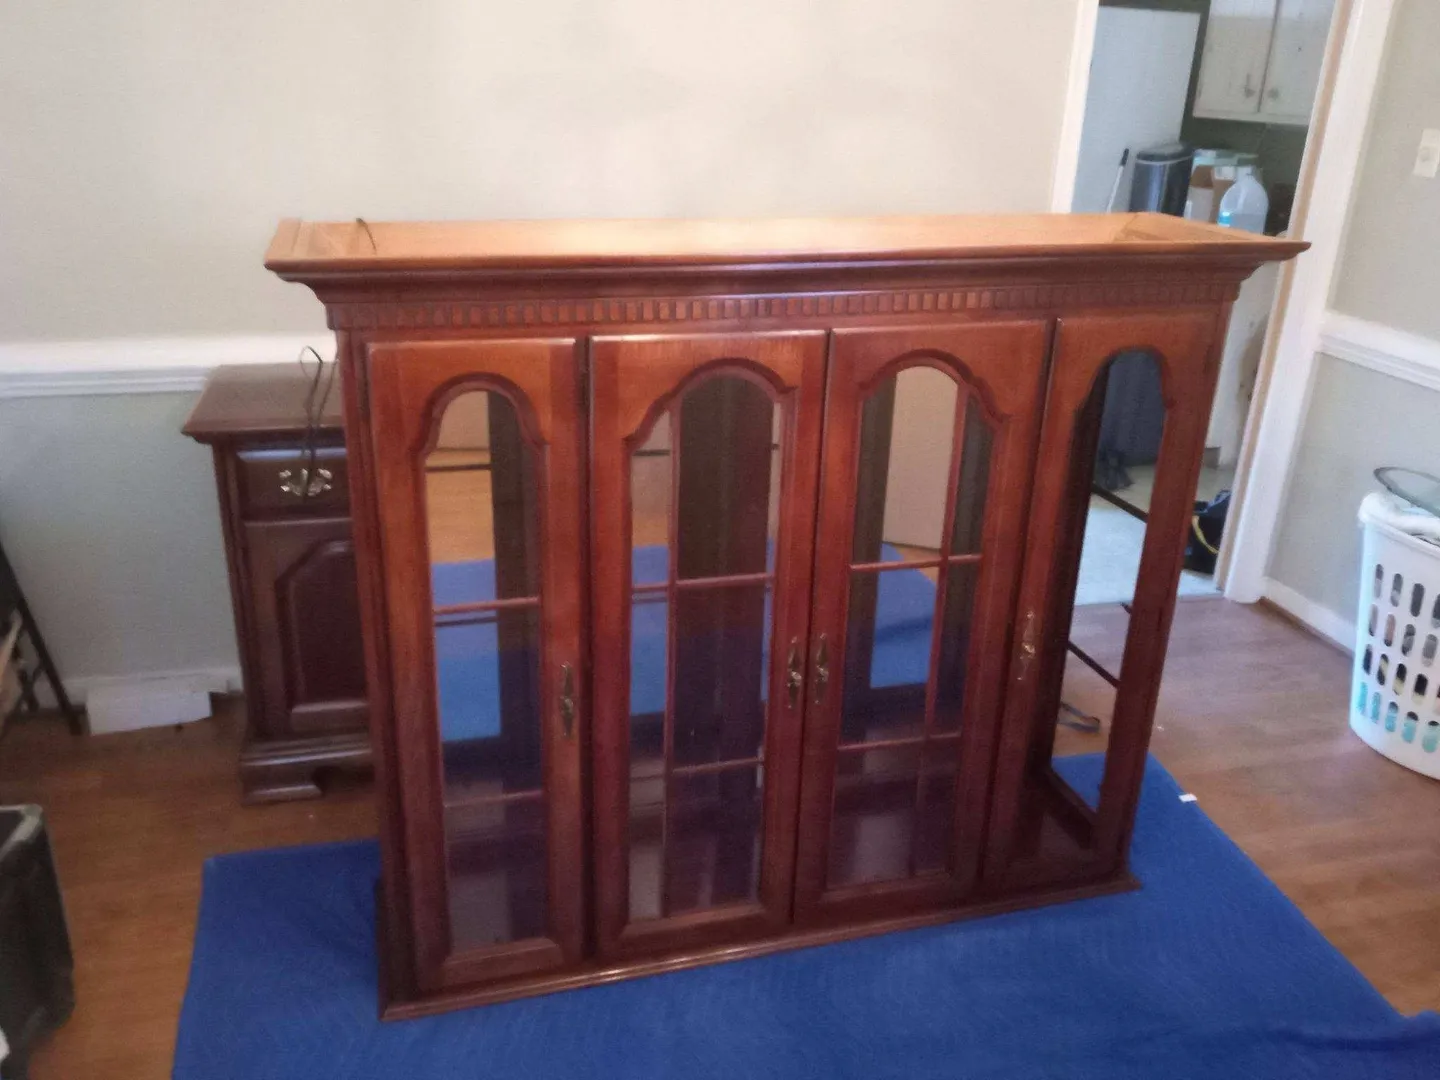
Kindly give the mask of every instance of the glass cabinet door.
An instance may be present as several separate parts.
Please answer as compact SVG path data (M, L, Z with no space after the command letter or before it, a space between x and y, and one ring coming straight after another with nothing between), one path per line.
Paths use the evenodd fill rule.
M372 347L370 357L373 427L390 635L391 706L404 814L406 865L418 980L426 990L526 974L578 959L582 940L579 756L583 710L580 680L580 428L577 352L573 341L435 343Z
M956 899L976 877L1000 687L1039 409L1047 328L1039 323L836 331L830 364L810 664L811 677L796 889L797 915L892 913Z
M601 951L612 955L711 942L788 921L803 675L824 334L792 333L771 335L602 338L592 344L593 463L596 859Z
M985 861L985 879L1008 891L1094 880L1120 871L1138 797L1180 570L1180 555L1189 526L1217 365L1211 346L1217 327L1213 313L1065 318L1057 329L1052 375L1031 515L1019 609L1025 630L1016 652L999 754L991 835Z

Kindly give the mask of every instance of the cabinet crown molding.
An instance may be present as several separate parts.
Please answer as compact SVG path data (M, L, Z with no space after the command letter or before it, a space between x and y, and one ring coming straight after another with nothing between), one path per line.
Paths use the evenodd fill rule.
M1275 239L1152 213L1124 213L775 219L516 221L486 222L281 222L267 252L265 266L286 280L314 281L351 276L373 281L389 272L436 274L463 272L621 270L628 276L645 269L804 267L829 269L937 262L976 263L1170 258L1204 256L1258 262L1293 256L1308 246L1302 242Z

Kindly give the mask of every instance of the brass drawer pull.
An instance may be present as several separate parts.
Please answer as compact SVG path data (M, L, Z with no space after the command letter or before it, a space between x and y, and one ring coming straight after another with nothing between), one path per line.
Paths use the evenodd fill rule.
M576 707L574 693L574 672L571 664L566 663L561 665L562 684L559 703L564 735L566 739L570 739L573 735Z
M281 470L278 474L281 492L301 499L312 498L333 489L333 473L327 468L316 468L313 472L306 468L300 468L297 476L295 471L290 469Z
M1031 609L1026 615L1024 627L1019 649L1019 659L1017 677L1017 682L1023 682L1027 677L1032 663L1037 656L1038 650L1035 639L1035 612Z
M814 700L817 705L823 703L827 691L830 674L828 648L828 635L822 633L819 638L814 661L814 673L815 687Z
M803 674L801 668L799 641L796 637L791 641L788 654L786 681L788 708L794 710L798 702L803 685Z

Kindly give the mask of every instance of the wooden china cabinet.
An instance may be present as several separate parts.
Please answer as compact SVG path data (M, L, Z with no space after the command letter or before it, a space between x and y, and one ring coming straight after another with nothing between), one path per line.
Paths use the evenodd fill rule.
M1289 258L1305 246L1153 215L727 222L282 223L266 258L269 269L316 291L338 336L374 751L382 798L382 958L385 1016L401 1017L1132 887L1126 857L1226 322L1240 282L1262 262ZM1108 365L1137 353L1156 365L1167 412L1112 720L1095 742L1079 744L1056 725ZM1100 768L1071 755L1103 750Z

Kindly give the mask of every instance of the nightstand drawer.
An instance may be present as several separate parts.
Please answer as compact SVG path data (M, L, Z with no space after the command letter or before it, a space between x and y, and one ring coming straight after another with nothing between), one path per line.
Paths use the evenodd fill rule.
M241 450L236 455L242 515L321 511L328 513L346 512L348 508L348 477L345 447L328 446L315 449L313 467L308 453L296 448Z

